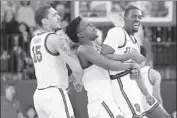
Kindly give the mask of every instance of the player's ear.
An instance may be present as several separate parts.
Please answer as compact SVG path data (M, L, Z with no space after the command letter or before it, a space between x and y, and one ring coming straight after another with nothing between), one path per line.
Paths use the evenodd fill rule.
M76 35L80 38L82 38L82 35L79 33Z
M40 21L44 24L47 24L48 20L47 22L47 19L43 19Z

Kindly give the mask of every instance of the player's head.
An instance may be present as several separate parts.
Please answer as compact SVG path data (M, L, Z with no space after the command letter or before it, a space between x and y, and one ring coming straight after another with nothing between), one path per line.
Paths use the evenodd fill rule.
M125 10L124 17L124 26L130 30L134 32L138 32L138 29L140 25L140 21L142 17L142 13L140 9L134 6L130 6Z
M80 17L77 17L71 21L71 22L66 28L66 32L69 37L72 41L76 43L85 42L87 40L93 41L98 37L97 34L96 29L93 24L90 23L84 20L79 16Z
M54 30L60 29L61 27L61 18L58 14L56 10L49 5L45 5L39 8L35 11L35 19L36 23L40 26L38 27L44 27Z

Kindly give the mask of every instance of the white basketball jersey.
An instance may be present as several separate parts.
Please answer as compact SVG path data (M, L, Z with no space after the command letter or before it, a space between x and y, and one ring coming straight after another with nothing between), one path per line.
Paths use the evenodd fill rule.
M66 67L66 63L63 60L62 54L61 53L55 54L50 53L46 46L46 40L49 35L53 33L51 32L48 32L44 33L39 33L34 36L31 41L30 48L30 53L33 60L35 70L35 74L37 79L37 88L45 88L51 86L57 86L55 87L66 89L68 86L68 72Z
M121 46L117 47L117 48L114 53L115 54L122 55L126 53L128 53L133 49L131 48L136 49L140 54L140 46L137 41L134 37L134 36L129 35L125 30L123 27L122 29L125 35L124 39L121 40L124 40L124 44ZM119 73L119 72L113 71L110 71L111 76L112 75L115 75ZM126 62L130 62L133 60L126 60L128 61L124 61ZM120 72L125 71L123 70L121 71Z
M106 70L103 68L93 64L94 65L92 65L89 67L82 70L84 70L84 74L82 79L84 86L86 90L102 91L104 91L105 88L107 88L107 89L111 87L109 83L110 83L110 79L109 75L108 70ZM80 50L82 46L81 45L78 49L78 51ZM97 50L99 52L96 48L95 46L95 50Z

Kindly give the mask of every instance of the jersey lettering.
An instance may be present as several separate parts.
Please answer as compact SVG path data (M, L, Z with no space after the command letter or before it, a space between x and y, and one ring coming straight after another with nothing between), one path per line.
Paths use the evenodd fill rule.
M39 45L34 46L32 48L33 56L34 58L33 59L34 63L38 63L42 61L42 55L41 50L40 52L41 46Z
M126 51L125 49L124 53L130 53L131 49L131 47L126 47Z

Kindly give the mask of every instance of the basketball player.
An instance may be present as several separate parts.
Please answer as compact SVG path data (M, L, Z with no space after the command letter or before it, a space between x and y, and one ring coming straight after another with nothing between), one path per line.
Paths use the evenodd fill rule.
M88 99L88 108L89 118L112 118L120 116L121 117L122 116L120 111L119 111L118 107L115 102L112 93L112 89L108 72L107 70L119 71L122 70L126 69L127 70L131 68L136 68L136 64L132 63L123 64L118 61L116 61L110 60L100 54L96 49L96 48L93 43L97 37L97 35L95 27L91 24L87 22L80 17L77 17L72 21L66 29L67 34L73 42L78 43L80 44L79 49L78 47L77 54L79 59L82 67L84 71L83 79L84 86L87 91Z
M33 99L35 108L39 117L40 118L74 118L73 110L71 106L71 104L66 91L66 88L68 88L68 74L70 74L71 76L72 71L67 69L67 67L69 68L64 59L65 52L66 51L61 48L60 36L56 34L55 35L55 30L57 30L61 28L61 19L59 15L57 15L57 11L52 8L51 6L45 5L36 10L35 13L35 20L37 24L39 27L38 34L37 32L33 38L32 38L30 46L30 53L33 60L34 65L35 69L35 73L37 80L37 88L34 93Z
M140 54L140 50L136 40L133 34L137 32L139 27L142 14L140 9L136 7L132 6L131 6L125 11L124 20L124 27L115 27L109 30L103 46L102 49L102 54L103 54L110 59L116 60L119 61L129 62L133 60L141 65L146 73L141 72L141 73L145 79L147 84L146 76L147 78L148 76L148 67L144 67L144 63L142 63L142 55L137 56L137 57L132 54L136 53L136 52ZM122 111L129 118L148 116L150 118L168 118L170 117L161 104L158 103L157 100L152 104L148 104L145 99L143 95L134 81L129 79L130 77L129 73L126 71L121 71L117 72L115 71L111 71L110 73L110 77L116 80L112 80L112 84L114 93L114 96ZM153 94L155 97L160 95L160 89L159 82L155 85L157 90L153 91L156 95L156 96ZM157 72L151 69L149 72L150 76L150 77L154 76L153 74Z

